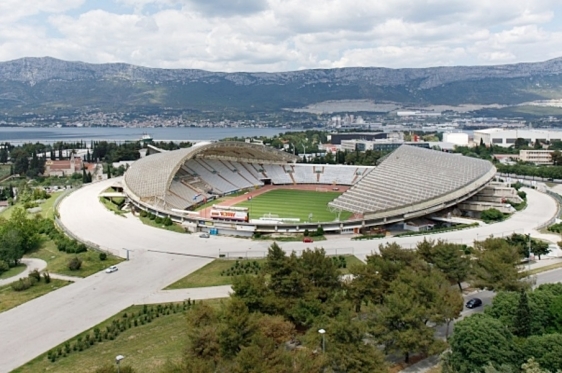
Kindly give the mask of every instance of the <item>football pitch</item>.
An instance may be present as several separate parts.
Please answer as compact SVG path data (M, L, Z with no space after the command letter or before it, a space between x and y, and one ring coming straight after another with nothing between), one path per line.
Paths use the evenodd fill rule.
M254 197L250 200L245 201L235 206L249 208L250 215L250 219L258 219L262 217L299 218L301 222L308 222L310 214L312 214L311 222L326 222L333 221L337 218L337 214L329 212L327 204L342 193L336 192L322 192L286 189L277 189ZM352 214L351 212L341 211L340 220L347 220Z

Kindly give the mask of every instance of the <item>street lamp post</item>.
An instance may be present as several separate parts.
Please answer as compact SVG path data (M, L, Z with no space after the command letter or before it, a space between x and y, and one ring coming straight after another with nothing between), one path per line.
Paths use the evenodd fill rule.
M122 355L117 355L115 359L116 361L117 368L117 372L120 373L120 361L124 359L124 356Z
M319 329L318 331L322 336L322 352L325 353L325 333L326 333L325 329Z

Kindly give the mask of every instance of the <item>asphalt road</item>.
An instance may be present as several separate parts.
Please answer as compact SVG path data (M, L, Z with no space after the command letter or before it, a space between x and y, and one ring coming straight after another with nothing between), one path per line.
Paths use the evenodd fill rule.
M117 180L113 179L81 188L65 198L59 207L62 223L76 235L101 247L125 257L125 248L131 249L131 261L120 264L117 272L110 274L101 272L8 311L0 313L0 372L8 372L81 332L106 319L132 304L140 304L161 299L169 299L171 293L161 291L164 287L203 266L213 260L204 256L217 257L220 252L235 255L264 256L270 243L225 237L214 237L203 239L194 234L180 234L143 225L138 219L118 216L107 210L98 202L98 194ZM493 235L498 236L510 234L514 232L527 233L556 214L556 205L551 197L533 190L526 190L528 197L528 207L505 221L472 229L435 235L430 237L461 243L467 243ZM405 248L413 247L423 236L371 241L350 241L348 236L317 243L331 253L350 252L362 258L376 250L379 244L396 241ZM280 244L285 251L302 250L311 245L298 242ZM227 287L213 291L199 291L198 296L213 298L219 293L229 292ZM170 256L169 252L180 254Z

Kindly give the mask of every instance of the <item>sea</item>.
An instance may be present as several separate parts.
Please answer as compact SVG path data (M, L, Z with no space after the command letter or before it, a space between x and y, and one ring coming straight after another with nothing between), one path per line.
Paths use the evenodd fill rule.
M155 128L95 127L68 127L54 128L0 127L0 142L8 142L15 144L34 142L51 143L59 141L72 142L81 141L101 141L122 142L139 140L144 134L152 137L154 141L172 141L176 142L185 141L210 141L233 137L246 137L263 136L270 137L286 132L303 130L296 128L249 128L245 127L237 128L207 127L159 127Z

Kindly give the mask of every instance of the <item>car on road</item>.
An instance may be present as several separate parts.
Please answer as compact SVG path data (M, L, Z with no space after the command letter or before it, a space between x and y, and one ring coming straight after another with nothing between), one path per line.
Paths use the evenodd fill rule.
M209 233L202 233L198 236L201 238L208 238L210 237Z
M118 270L117 266L113 266L115 265L109 267L104 271L107 273L112 273L117 271Z
M482 306L482 300L478 298L473 298L469 300L468 300L466 304L466 308L472 309L477 307Z
M310 237L304 237L303 240L304 243L312 243L313 241L314 240Z

